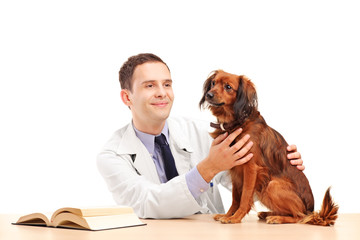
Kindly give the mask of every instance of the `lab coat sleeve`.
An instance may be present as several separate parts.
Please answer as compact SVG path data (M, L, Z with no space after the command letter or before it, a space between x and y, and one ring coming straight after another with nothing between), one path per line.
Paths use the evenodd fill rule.
M149 180L144 176L139 175L132 164L131 156L127 154L120 155L110 150L105 150L98 155L97 160L98 168L114 198L117 204L131 206L140 218L178 218L194 214L203 211L203 209L194 198L188 188L184 174L174 178L166 183L161 184L155 183Z

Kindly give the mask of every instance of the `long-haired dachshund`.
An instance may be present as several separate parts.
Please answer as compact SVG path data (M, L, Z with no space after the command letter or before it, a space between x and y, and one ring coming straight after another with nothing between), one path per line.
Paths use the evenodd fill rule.
M253 158L245 164L231 168L230 173L233 185L232 194L232 205L226 214L216 214L213 219L226 223L239 223L250 210L253 205L254 194L271 212L259 212L258 217L268 223L305 223L326 226L333 225L337 217L338 206L334 203L330 194L330 187L326 192L320 212L314 212L314 198L308 181L304 173L290 164L287 158L287 143L280 133L268 126L257 108L257 95L254 85L247 77L230 74L218 69L204 82L204 93L200 102L200 107L207 106L219 122L211 125L217 129L210 135L214 138L226 132L230 133L240 127L244 130L235 140L236 141L246 134L251 135Z

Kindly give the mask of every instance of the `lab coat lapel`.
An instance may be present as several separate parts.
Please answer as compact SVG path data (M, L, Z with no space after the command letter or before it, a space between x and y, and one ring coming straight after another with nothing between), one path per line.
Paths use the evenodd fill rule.
M194 165L192 162L191 156L193 151L192 147L191 147L189 139L185 138L183 133L181 132L182 130L181 126L176 121L169 119L168 118L168 122L170 137L170 146L175 162L177 170L178 171L179 175L187 173L188 171L194 167Z
M121 141L117 150L117 154L127 154L135 156L133 159L133 165L138 172L150 180L155 183L160 183L156 168L152 158L150 154L139 138L137 137L131 123L130 123L125 131Z

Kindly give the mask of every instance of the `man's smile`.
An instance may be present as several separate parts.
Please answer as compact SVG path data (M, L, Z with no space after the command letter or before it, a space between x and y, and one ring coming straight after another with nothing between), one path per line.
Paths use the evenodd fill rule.
M169 103L167 102L162 101L162 102L151 103L151 105L153 105L157 107L164 107L168 106Z

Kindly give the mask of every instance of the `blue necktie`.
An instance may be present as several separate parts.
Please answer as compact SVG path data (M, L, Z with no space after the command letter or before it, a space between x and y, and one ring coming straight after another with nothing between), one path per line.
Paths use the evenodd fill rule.
M163 159L166 177L167 177L168 181L177 176L178 176L178 173L175 164L174 159L169 146L166 140L166 137L162 134L156 137L155 138L155 143L157 143L160 148L162 157Z

